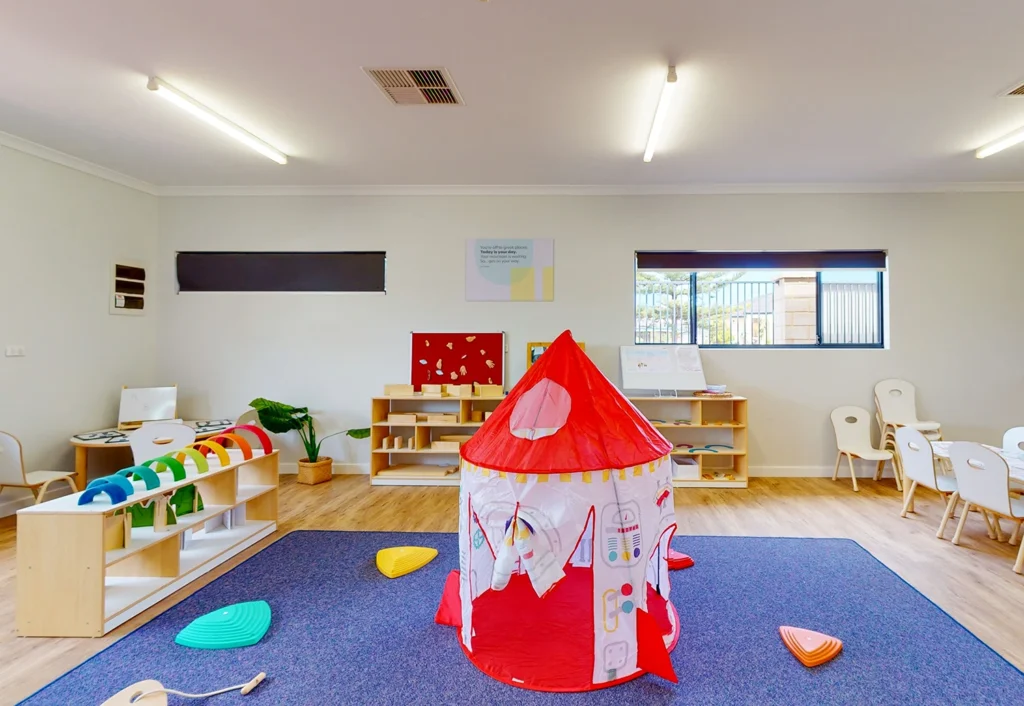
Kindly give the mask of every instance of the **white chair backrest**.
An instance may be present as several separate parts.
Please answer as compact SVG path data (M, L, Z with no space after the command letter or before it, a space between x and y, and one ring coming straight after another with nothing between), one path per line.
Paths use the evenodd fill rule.
M871 442L870 413L865 409L855 406L844 406L832 410L831 417L836 437L837 446L839 450L871 449Z
M21 445L17 438L10 434L0 431L0 485L25 485L25 481L22 450Z
M966 503L975 504L1007 516L1012 516L1010 504L1008 467L1004 459L996 453L979 444L971 442L954 442L950 447L949 452L961 497Z
M1006 451L1017 454L1024 454L1024 427L1015 427L1008 430L1004 433L1002 447Z
M129 442L135 463L140 464L150 460L178 450L193 443L197 437L194 429L186 424L170 422L155 422L144 424L129 435Z
M236 426L247 425L253 425L262 428L257 411L253 409L250 409L239 416L235 423Z
M887 379L878 383L875 387L875 401L884 422L902 425L919 421L916 408L916 389L911 383L897 379Z
M905 477L928 488L937 489L937 484L933 453L931 445L927 438L918 430L908 427L901 427L896 430L895 437Z

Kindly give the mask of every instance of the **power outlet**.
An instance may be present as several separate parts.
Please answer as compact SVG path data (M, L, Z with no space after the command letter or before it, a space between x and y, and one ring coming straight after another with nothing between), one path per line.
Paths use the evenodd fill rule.
M25 347L18 345L12 345L6 347L5 352L5 357L24 357L26 354Z

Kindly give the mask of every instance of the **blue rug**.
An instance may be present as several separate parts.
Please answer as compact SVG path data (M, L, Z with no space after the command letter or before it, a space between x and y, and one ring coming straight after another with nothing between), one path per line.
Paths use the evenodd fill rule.
M511 687L481 675L464 657L453 629L432 622L445 577L458 563L457 535L295 531L22 702L33 705L98 704L129 684L152 677L170 688L196 693L245 682L262 670L268 679L247 697L234 692L201 702L170 697L170 704L248 705L474 704L655 705L670 704L1011 704L1024 700L1024 675L851 540L720 537L678 537L673 546L695 557L696 567L673 573L672 597L681 617L682 638L671 656L681 683L673 685L648 675L622 686L586 694L544 694ZM274 622L263 641L252 647L213 652L185 648L173 643L178 631L196 617L228 604L263 599L271 604ZM841 638L845 648L836 660L809 671L782 646L777 628L784 624L818 630ZM392 581L378 574L372 558L380 547L409 544L438 547L440 554L426 568Z

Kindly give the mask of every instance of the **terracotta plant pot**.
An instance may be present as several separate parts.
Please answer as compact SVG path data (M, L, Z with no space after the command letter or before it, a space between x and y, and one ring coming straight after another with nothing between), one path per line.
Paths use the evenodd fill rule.
M332 474L333 459L329 457L320 456L316 462L309 462L308 458L298 460L298 477L297 479L299 483L312 485L322 483L331 480Z

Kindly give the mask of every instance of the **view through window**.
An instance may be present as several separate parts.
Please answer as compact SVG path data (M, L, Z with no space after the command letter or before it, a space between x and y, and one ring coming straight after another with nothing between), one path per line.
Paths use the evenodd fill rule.
M656 344L693 343L705 346L753 346L882 347L882 277L886 253L873 251L858 258L846 253L744 253L742 258L729 257L733 253L638 253L635 286L635 342ZM731 262L745 266L733 269L720 267ZM663 267L675 264L689 265L685 268ZM695 269L703 263L707 269Z

